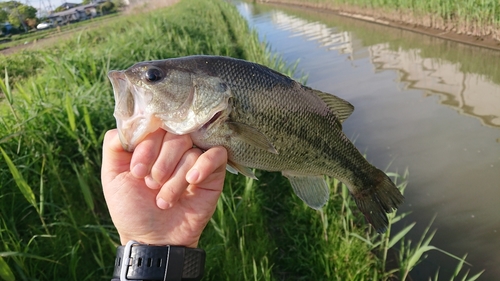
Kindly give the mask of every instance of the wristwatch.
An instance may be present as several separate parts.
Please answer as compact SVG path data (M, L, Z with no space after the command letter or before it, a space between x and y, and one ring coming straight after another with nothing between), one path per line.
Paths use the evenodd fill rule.
M181 246L159 246L140 244L135 241L129 241L126 246L119 246L117 249L113 277L112 281L123 281L127 280L142 281L192 281L201 280L204 272L205 256L205 251L197 248L189 248Z

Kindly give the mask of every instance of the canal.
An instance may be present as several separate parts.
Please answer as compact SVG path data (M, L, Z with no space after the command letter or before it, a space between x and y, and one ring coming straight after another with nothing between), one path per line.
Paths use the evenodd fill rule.
M375 166L393 172L409 171L409 183L405 193L406 201L399 211L412 213L394 227L400 229L413 222L418 222L408 237L416 242L434 218L431 228L438 230L431 244L458 256L468 255L466 260L472 264L470 276L482 270L486 270L479 280L498 280L500 273L500 171L500 52L460 44L385 26L339 16L324 12L281 6L258 5L237 3L238 10L258 33L262 41L269 43L271 50L281 55L286 62L293 63L298 60L297 75L308 75L307 85L351 101L356 110L343 124L344 132ZM413 280L428 280L439 269L440 280L449 280L458 261L434 250L412 273Z

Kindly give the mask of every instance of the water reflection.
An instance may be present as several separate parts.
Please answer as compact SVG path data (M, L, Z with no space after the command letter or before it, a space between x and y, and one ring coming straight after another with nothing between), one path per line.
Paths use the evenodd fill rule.
M500 127L500 86L484 76L476 73L463 73L459 63L452 63L442 59L430 58L424 58L420 56L420 49L413 49L407 50L400 48L392 50L389 43L382 43L368 47L370 60L377 70L397 70L399 81L405 83L408 88L424 90L429 95L439 95L441 104L453 107L460 113L479 118L484 125ZM342 54L349 54L351 59L360 59L353 56L355 48L365 48L361 46L354 46L351 33L346 31L338 31L320 22L311 22L297 17L291 16L279 11L274 11L270 16L278 29L294 33L291 37L302 36L307 40L318 42L319 46L330 51L335 50Z
M336 50L343 54L353 54L353 47L351 43L351 37L349 33L344 31L336 32L322 23L316 22L309 22L299 18L289 16L286 14L278 11L273 13L272 14L272 19L276 24L277 27L285 31L290 30L294 34L290 37L302 36L309 41L315 41L319 43L321 47L331 50Z
M343 124L345 135L356 138L355 145L364 152L371 163L382 168L391 163L390 171L410 169L410 181L405 194L407 200L401 210L413 212L402 224L417 221L416 229L410 233L410 239L417 241L429 222L436 216L433 227L438 230L432 244L460 256L468 253L468 261L473 264L473 275L482 269L488 270L479 280L496 280L500 274L500 209L500 73L500 53L459 44L388 27L314 11L257 5L242 4L238 6L242 14L267 42L290 63L300 60L298 70L308 74L308 84L314 88L338 95L352 102L357 109ZM413 273L414 280L426 280L440 268L441 277L451 276L457 262L443 255L432 253Z
M392 69L398 72L399 80L407 85L408 88L424 90L427 95L440 95L440 103L453 107L460 113L479 118L484 125L500 127L500 86L494 83L489 79L484 76L473 73L464 73L460 71L460 65L443 60L431 58L421 58L419 49L405 50L402 49L394 50L389 49L389 43L384 44L380 44L369 47L370 55L373 64L377 70L383 70Z

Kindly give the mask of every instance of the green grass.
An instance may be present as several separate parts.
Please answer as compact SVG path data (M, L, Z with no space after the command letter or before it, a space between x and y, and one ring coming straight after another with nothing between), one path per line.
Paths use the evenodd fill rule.
M102 28L77 32L74 36L49 50L29 51L0 59L5 66L0 84L4 97L0 104L0 267L0 280L110 280L115 249L119 240L108 214L101 190L100 180L101 144L105 131L114 127L112 90L106 74L110 69L123 69L139 61L199 54L223 55L237 57L268 65L291 75L291 68L269 53L239 15L234 7L222 1L182 1L173 7L146 14L116 17L104 23ZM255 181L229 174L216 211L199 244L207 251L206 280L387 280L394 276L402 277L421 259L412 253L430 250L427 239L416 248L404 243L401 262L387 268L389 246L406 242L403 235L376 235L368 228L352 202L345 187L332 180L332 198L322 212L309 209L293 194L286 180L276 173L256 172L261 180ZM403 190L406 177L393 176Z
M458 33L463 34L482 36L491 36L497 40L500 40L500 2L495 0L425 0L421 1L409 0L302 0L277 0L276 2L307 4L319 7L325 7L347 11L368 14L376 17L380 17L402 22L441 29Z

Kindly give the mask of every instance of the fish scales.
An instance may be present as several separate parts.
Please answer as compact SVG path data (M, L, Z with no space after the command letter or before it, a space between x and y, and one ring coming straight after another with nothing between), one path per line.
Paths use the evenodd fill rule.
M355 147L343 133L341 123L354 110L351 104L337 97L307 87L282 74L261 65L232 58L213 56L193 56L181 58L139 63L124 71L111 71L109 76L113 84L116 102L115 115L122 142L126 149L132 150L144 136L160 127L175 134L190 134L195 145L203 149L221 145L228 150L228 169L255 178L251 168L282 172L290 181L295 193L311 207L318 209L328 200L329 191L322 175L335 177L347 185L358 206L370 223L379 231L384 231L388 223L386 213L394 210L403 201L403 197L387 175L367 162ZM123 99L133 100L133 106L123 107Z
M351 171L355 172L366 170L369 165L345 136L338 125L338 119L321 99L314 95L303 95L302 93L309 90L288 77L257 65L253 65L249 68L247 64L237 60L226 60L214 59L213 64L211 60L200 58L197 65L198 70L211 69L214 75L220 77L229 84L232 92L235 96L233 110L229 116L230 120L247 124L257 129L269 138L279 154L261 153L261 149L243 142L238 147L227 146L231 152L235 161L254 168L278 171L289 169L315 175L323 174L346 180L352 175L342 175L333 171L339 171L338 166L349 166L344 172ZM209 145L226 145L225 140L222 138ZM336 155L336 161L332 161L332 155ZM252 76L252 80L245 79ZM255 159L247 155L254 155ZM290 146L296 149L290 150Z

